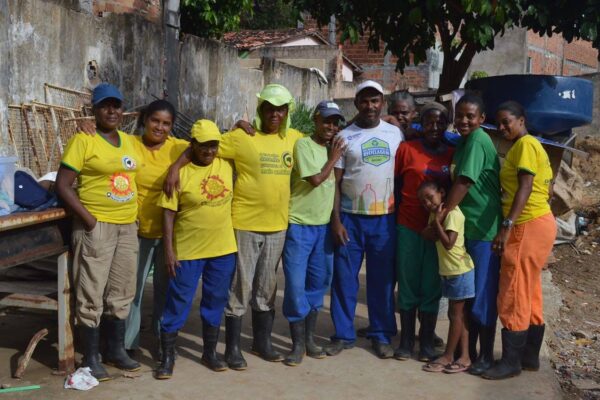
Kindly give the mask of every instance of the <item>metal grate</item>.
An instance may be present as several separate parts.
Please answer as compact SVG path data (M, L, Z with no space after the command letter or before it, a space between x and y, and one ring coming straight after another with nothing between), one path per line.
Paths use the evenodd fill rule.
M85 115L91 115L91 93L76 90L46 83L44 84L45 96L45 103L75 109L80 109L85 108Z

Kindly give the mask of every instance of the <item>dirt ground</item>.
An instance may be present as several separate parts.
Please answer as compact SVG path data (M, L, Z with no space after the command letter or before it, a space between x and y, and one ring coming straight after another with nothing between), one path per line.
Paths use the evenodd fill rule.
M578 144L579 148L590 153L590 157L586 161L576 157L573 163L574 169L582 176L584 183L583 194L576 211L588 224L574 243L555 246L554 251L555 261L549 265L555 285L561 290L563 304L555 321L548 321L551 328L547 333L548 344L551 351L551 361L567 399L600 399L600 138L586 138Z

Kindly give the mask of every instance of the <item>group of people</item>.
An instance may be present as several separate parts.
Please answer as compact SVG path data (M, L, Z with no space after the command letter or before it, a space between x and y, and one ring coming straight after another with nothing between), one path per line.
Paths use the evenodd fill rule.
M465 371L491 379L501 379L539 368L539 353L544 333L540 272L551 250L557 228L548 203L553 178L548 157L539 141L527 133L524 108L514 102L503 103L495 113L499 132L513 144L502 166L490 137L481 127L486 115L482 99L472 94L463 95L453 110L456 133L448 132L450 111L440 103L427 103L417 114L414 99L406 92L391 94L386 117L383 87L375 81L366 81L356 87L356 116L347 125L337 104L324 99L314 110L315 132L309 137L289 126L296 102L287 88L269 83L258 95L256 115L252 123L239 120L232 131L222 134L213 122L201 119L192 126L190 142L170 136L177 113L165 99L151 102L140 115L141 136L131 136L118 130L123 111L123 95L111 84L99 84L92 94L95 123L73 137L66 146L56 182L57 193L74 216L72 241L76 321L82 336L83 363L99 381L110 379L103 362L131 372L141 368L128 351L138 348L144 282L153 270L153 304L152 331L159 341L157 379L168 379L174 374L176 339L189 314L198 285L202 281L201 315L203 343L202 363L214 371L247 369L240 342L242 321L250 306L252 317L252 352L268 361L298 366L305 356L323 358L353 347L358 337L354 324L361 266L365 260L369 326L357 331L371 340L373 351L380 358L412 359L418 330L419 357L425 371L453 373ZM287 355L280 354L271 344L279 260L285 275L283 314L288 321L293 346ZM331 290L330 312L335 330L328 345L319 346L313 338L326 291ZM435 352L440 340L435 333L440 297L448 297L450 326L444 353ZM498 315L502 324L502 358L494 362L493 348ZM215 352L223 314L225 318L226 350L223 360ZM395 349L391 339L397 334L396 309L400 314L400 343Z

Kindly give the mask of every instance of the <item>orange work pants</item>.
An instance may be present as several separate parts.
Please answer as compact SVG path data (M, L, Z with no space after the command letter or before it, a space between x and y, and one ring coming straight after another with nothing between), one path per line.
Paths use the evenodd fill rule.
M555 217L550 213L545 215L512 227L502 255L501 262L498 301L497 299L498 312L502 325L510 331L523 331L528 329L530 325L540 325L544 323L541 278L541 272L552 249L557 231Z

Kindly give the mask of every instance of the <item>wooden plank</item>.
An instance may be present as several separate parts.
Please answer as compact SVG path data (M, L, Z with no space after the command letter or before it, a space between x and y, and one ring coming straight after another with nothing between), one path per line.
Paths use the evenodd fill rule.
M0 293L15 293L33 295L39 295L44 296L56 293L57 291L56 280L52 281L0 281Z
M58 308L57 300L44 296L35 295L17 294L11 294L1 299L0 300L0 306L17 307L37 309L42 309L56 311Z
M69 253L65 252L59 256L57 261L58 269L58 368L60 372L68 373L72 372L75 368L73 336L73 325L71 309L72 301L69 271Z
M0 231L4 231L27 226L60 219L65 218L67 215L65 210L61 208L55 208L37 212L27 212L11 214L9 215L0 217Z

